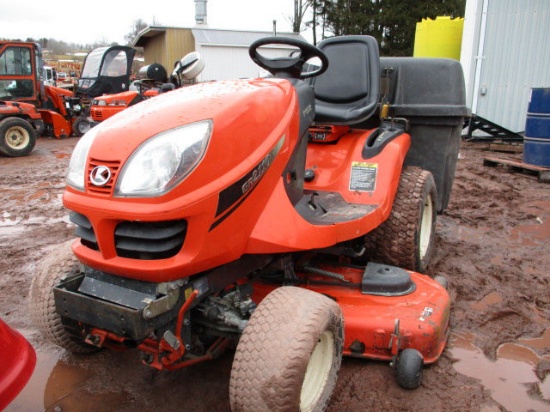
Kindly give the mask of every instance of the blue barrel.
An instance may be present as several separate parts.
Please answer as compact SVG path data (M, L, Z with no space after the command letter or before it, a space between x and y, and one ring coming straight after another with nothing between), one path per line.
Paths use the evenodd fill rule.
M532 88L528 109L525 131L524 143L523 162L529 164L546 167L550 167L550 88Z

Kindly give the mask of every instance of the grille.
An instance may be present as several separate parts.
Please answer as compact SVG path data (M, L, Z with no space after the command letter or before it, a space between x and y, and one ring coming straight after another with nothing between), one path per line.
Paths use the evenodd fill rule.
M110 161L94 159L92 158L89 163L87 171L88 187L88 192L104 196L111 196L113 191L114 184L120 168L120 161ZM92 184L90 178L92 170L98 166L105 166L109 168L111 172L111 178L105 185L101 186L96 186Z
M169 258L175 256L181 249L185 239L187 228L187 223L184 219L175 221L155 222L122 222L118 224L115 230L115 245L118 256L123 257L142 260L155 260ZM70 217L70 221L77 225L75 235L80 238L83 245L93 250L99 251L97 240L91 223L88 218L83 215L76 212L71 212Z
M122 257L144 260L153 260L169 258L177 254L182 248L186 233L188 223L184 220L175 220L177 221L155 222L123 222L118 225L115 230L115 243L117 254Z
M90 221L84 215L74 212L70 212L70 221L78 226L75 231L75 236L81 238L81 243L89 248L97 251L98 247L97 240L92 226Z

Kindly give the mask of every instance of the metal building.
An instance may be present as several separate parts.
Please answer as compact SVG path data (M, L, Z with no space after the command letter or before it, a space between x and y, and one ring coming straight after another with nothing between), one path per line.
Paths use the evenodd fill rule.
M472 108L472 113L514 132L524 131L531 87L550 87L550 0L467 0L462 42L461 61L464 71L467 95L467 104Z
M155 26L150 26L140 32L134 40L133 46L143 47L145 64L161 63L170 73L175 62L191 51L199 52L205 63L205 67L198 80L202 81L221 80L252 77L257 77L262 74L260 68L249 57L248 48L255 40L273 35L273 32L222 30L212 29L204 27L196 28L186 28ZM272 57L288 55L295 49L273 45L275 46L263 49L265 54ZM278 36L296 38L304 40L298 33L277 33Z

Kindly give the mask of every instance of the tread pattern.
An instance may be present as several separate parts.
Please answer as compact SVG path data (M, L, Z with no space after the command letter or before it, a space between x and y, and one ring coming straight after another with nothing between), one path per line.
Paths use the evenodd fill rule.
M29 295L31 320L46 339L74 353L90 353L98 351L96 347L84 343L83 339L75 335L68 333L62 322L61 317L56 311L53 288L64 276L75 274L79 271L79 264L71 249L72 240L61 244L41 261L37 267L35 276L32 281Z
M1 152L10 157L25 156L30 154L36 144L37 134L32 125L27 121L17 117L8 117L0 121L0 152ZM12 127L19 127L25 129L28 135L29 140L27 145L24 147L16 149L12 148L8 143L7 138L8 140L7 131Z
M435 235L436 202L437 196L435 182L430 172L417 167L406 167L403 171L391 213L388 219L365 237L365 242L368 258L376 262L392 265L419 272L425 272L433 254ZM424 207L428 195L431 195L433 214L431 236L427 250L423 259L420 250L420 230Z
M269 294L260 304L252 316L238 344L230 379L230 399L232 411L258 412L267 411L299 411L301 388L310 356L321 334L329 329L335 338L335 351L328 379L316 404L313 411L322 411L327 405L337 380L337 375L341 362L343 339L343 321L340 307L332 300L324 296L305 289L294 287L280 287Z

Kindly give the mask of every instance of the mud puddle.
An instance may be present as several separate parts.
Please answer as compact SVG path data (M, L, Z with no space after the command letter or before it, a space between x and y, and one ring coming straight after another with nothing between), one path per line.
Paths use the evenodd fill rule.
M492 399L506 410L515 411L550 411L550 374L541 371L538 375L537 370L542 370L541 366L550 363L550 356L539 356L535 350L550 346L550 327L541 338L519 339L514 342L505 343L499 346L496 352L496 360L489 359L480 348L473 343L476 338L474 334L453 334L449 346L449 352L456 361L453 366L455 370L464 375L479 380L486 390L490 391Z
M42 341L36 341L39 336L33 330L18 329L35 347L37 358L36 367L30 380L22 391L5 410L5 412L82 412L86 411L103 412L130 412L152 410L171 412L183 410L190 410L198 412L230 412L228 402L228 387L232 356L230 350L219 359L177 371L158 371L142 364L136 350L117 352L106 350L90 355L73 355Z
M34 412L41 411L52 412L75 411L92 411L103 412L117 410L119 406L129 404L128 398L122 393L94 393L88 390L89 380L95 376L84 368L71 364L64 358L62 350L46 350L36 349L37 361L33 374L27 385L5 410L5 412ZM29 332L25 330L18 330L28 339Z
M48 412L79 411L89 411L106 412L120 409L121 405L128 405L130 402L125 394L113 393L94 393L88 390L87 384L91 376L86 370L77 366L68 364L65 360L61 359L61 353L51 353L37 352L37 363L34 373L26 387L8 407L4 412L31 412L44 411Z

